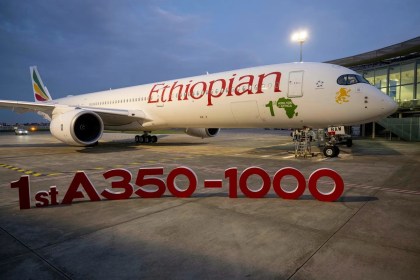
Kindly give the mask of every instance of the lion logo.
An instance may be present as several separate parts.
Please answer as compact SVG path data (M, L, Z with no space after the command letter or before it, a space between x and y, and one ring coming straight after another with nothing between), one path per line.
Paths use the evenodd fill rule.
M347 98L350 98L349 91L350 93L351 89L341 88L340 89L336 94L336 102L339 104L346 103L344 102L349 102L349 99Z

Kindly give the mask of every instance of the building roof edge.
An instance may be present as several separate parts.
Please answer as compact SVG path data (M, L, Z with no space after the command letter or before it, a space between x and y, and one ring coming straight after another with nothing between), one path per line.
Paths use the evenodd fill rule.
M358 66L363 65L377 63L387 63L387 60L391 60L394 58L399 58L417 56L417 58L420 54L420 36L417 37L400 43L398 43L390 46L356 55L334 60L326 61L328 63L340 65L346 67Z

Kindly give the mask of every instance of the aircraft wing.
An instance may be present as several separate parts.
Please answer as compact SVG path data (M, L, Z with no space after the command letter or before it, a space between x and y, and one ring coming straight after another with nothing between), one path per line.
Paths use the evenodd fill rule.
M37 111L40 111L46 113L50 116L55 106L56 105L47 103L28 102L22 101L4 100L0 100L0 108L8 108L16 112L21 113Z
M140 122L144 123L152 120L146 116L145 112L141 110L129 110L109 108L88 107L80 106L72 106L59 104L47 103L30 102L22 101L0 100L0 108L7 108L19 113L32 112L41 112L46 114L51 117L53 111L56 107L73 109L76 110L85 110L97 113L102 119L105 125L121 125L128 124L134 122Z

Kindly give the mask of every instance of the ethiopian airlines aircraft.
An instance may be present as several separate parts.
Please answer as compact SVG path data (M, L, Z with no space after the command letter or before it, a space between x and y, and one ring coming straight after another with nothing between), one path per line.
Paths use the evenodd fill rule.
M153 130L172 128L185 128L185 132L190 135L203 138L216 136L221 128L295 128L312 127L321 128L333 125L351 125L374 121L385 117L394 112L398 106L393 100L371 85L361 76L355 72L341 66L319 63L288 63L250 68L173 80L125 88L97 92L57 99L53 99L41 79L36 67L30 67L35 102L0 100L0 107L9 108L18 112L37 111L51 121L50 130L53 136L67 144L87 146L96 144L103 134L104 129L118 131L140 131L144 133L135 137L136 142L157 142L157 137L150 134Z

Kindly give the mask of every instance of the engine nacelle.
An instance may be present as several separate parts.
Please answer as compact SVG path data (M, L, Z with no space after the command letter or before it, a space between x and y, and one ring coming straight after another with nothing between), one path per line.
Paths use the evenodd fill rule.
M205 138L214 137L219 133L220 129L218 128L187 128L185 131L185 133L191 136Z
M87 146L95 144L102 136L104 128L102 119L94 112L83 110L72 110L67 112L54 115L50 124L50 131L54 137L63 142L70 145Z

